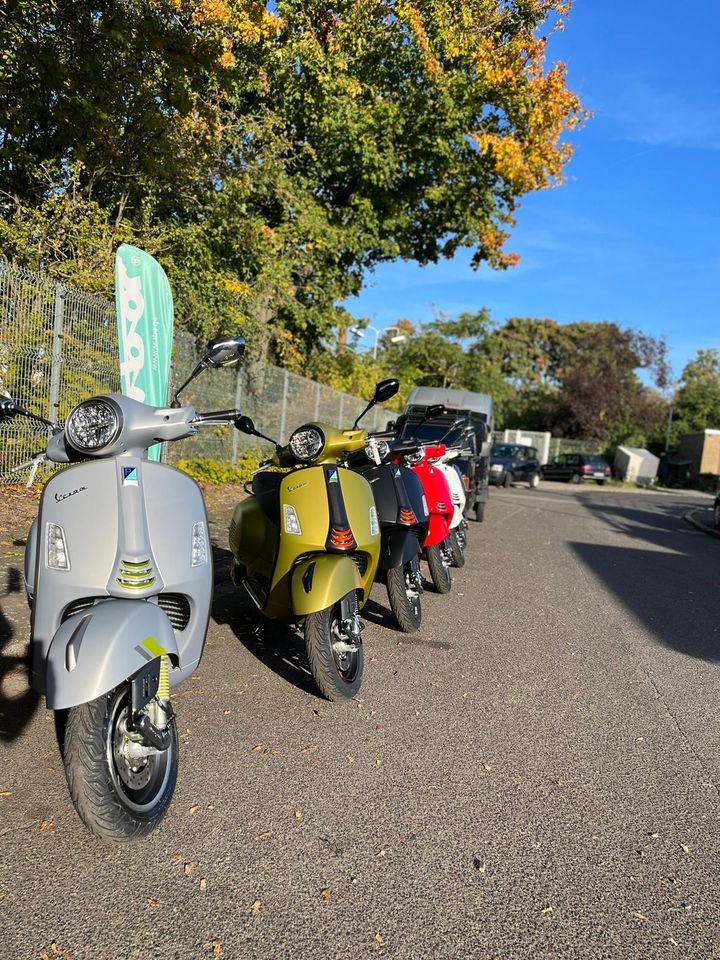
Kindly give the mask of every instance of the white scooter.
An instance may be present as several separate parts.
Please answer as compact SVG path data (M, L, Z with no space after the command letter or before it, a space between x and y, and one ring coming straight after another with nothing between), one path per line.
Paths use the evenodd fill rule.
M71 465L51 477L44 489L38 516L29 532L25 558L25 586L31 606L32 688L45 695L48 708L67 716L61 748L70 793L78 814L93 833L106 840L125 841L148 835L158 824L172 801L178 770L178 737L170 696L170 689L193 673L200 661L208 625L213 581L211 548L205 507L199 487L189 476L167 465L149 460L146 451L156 443L192 437L201 423L233 422L241 413L236 410L199 415L192 406L180 407L177 397L170 408L155 408L118 394L95 397L76 406L61 429L9 399L0 402L0 424L21 415L42 423L53 431L46 448L47 461ZM224 337L212 341L184 387L203 369L236 364L245 349L242 337Z

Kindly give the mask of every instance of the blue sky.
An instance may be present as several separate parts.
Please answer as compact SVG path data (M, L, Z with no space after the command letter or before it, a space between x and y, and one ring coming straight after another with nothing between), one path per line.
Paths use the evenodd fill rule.
M720 0L697 0L692 4L659 3L655 0L577 0L564 33L554 36L549 59L568 63L570 84L595 116L574 138L576 149L563 187L525 197L518 213L518 225L505 249L521 254L520 266L498 274L483 266L476 272L469 267L470 253L464 250L452 260L422 268L408 261L385 264L368 276L366 289L345 306L380 328L393 324L401 316L416 322L431 320L436 309L452 315L486 305L499 323L509 316L549 317L562 322L608 320L668 339L676 376L699 348L720 347L720 62L717 45L720 23ZM367 333L362 343L372 346L373 335Z

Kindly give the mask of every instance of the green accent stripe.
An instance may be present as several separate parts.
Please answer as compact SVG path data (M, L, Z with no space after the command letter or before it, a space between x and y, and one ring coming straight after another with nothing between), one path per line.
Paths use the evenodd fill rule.
M148 636L142 643L143 646L155 656L167 655L168 651L163 648L153 637Z

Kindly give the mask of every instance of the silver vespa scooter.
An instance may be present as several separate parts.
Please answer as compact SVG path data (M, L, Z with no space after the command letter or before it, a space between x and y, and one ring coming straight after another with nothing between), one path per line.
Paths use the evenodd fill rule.
M31 606L31 687L45 695L48 709L68 712L61 748L71 797L80 816L90 831L107 840L125 841L148 835L158 824L171 802L178 772L178 737L169 691L198 668L209 620L213 579L211 550L205 505L197 484L183 472L147 459L148 448L157 442L178 440L194 435L200 424L231 422L241 414L235 409L199 415L192 406L181 407L176 396L170 408L155 408L117 394L94 397L75 406L62 429L55 427L45 453L51 462L73 464L49 479L28 538L25 559L26 588ZM203 370L237 363L245 350L242 337L224 337L213 340L183 388ZM54 426L10 400L0 401L0 422L21 415Z

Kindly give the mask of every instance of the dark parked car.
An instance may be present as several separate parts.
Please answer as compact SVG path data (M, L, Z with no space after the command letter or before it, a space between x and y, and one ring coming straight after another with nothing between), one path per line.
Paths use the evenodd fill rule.
M541 474L541 469L536 448L513 443L496 443L492 449L490 465L490 483L507 487L516 482L527 482L531 488L538 486Z
M714 526L720 531L720 481L718 481L716 488L716 494L714 504L713 512L713 516Z
M600 457L593 454L572 453L559 455L557 458L543 466L542 471L543 479L561 480L574 483L579 483L585 480L593 480L601 486L611 475L611 467Z

